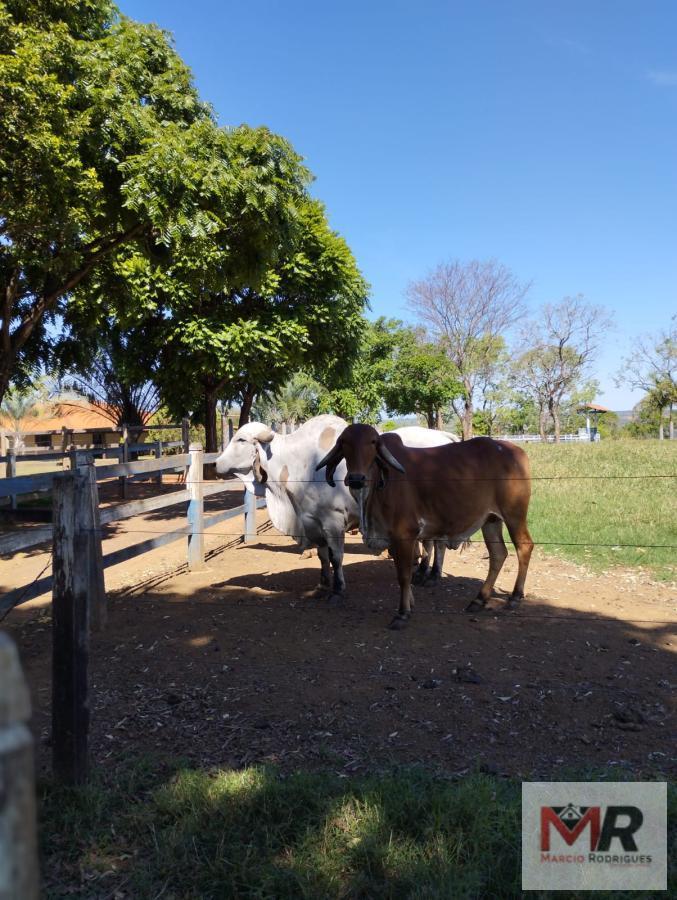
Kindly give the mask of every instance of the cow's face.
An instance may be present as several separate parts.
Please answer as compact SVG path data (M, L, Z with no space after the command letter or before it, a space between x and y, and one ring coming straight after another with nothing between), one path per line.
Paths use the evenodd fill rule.
M346 462L347 472L345 480L346 487L354 491L361 491L372 480L380 481L379 468L390 466L404 473L403 467L384 444L382 437L373 427L368 425L355 424L347 427L338 438L334 447L317 466L317 470L327 466L326 478L329 484L334 486L333 476L336 468L343 458ZM400 438L394 438L400 442Z
M269 427L261 423L249 423L238 430L234 435L228 446L217 460L216 465L217 474L223 477L237 475L245 480L265 481L265 473L261 466L261 444L271 442L275 434Z

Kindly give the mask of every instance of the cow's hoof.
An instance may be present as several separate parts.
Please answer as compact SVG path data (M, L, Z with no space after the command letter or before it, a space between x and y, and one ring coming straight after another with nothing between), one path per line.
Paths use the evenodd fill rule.
M476 598L469 603L465 608L465 612L475 612L484 609L485 603L481 600Z
M322 599L326 597L330 589L319 584L315 589L309 591L304 595L308 599Z
M438 584L441 580L440 574L431 571L429 574L427 574L423 581L423 586L433 586Z
M389 626L388 626L390 630L402 630L407 627L410 618L397 615L391 622Z
M523 597L518 595L511 595L508 599L506 603L506 610L514 610L518 609L522 601Z
M426 584L426 573L417 570L413 573L411 581L412 581L412 584L419 586Z

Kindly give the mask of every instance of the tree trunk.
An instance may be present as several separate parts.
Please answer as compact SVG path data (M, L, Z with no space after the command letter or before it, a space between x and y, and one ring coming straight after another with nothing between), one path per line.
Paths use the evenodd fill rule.
M539 432L542 442L545 443L547 441L545 428L546 414L545 408L542 405L539 409Z
M552 416L554 424L555 432L555 441L560 443L561 437L561 429L559 413L559 408L555 405L552 411Z
M463 440L471 439L473 435L473 406L470 384L466 381L464 385L465 389L464 408L462 423Z
M205 452L212 453L218 451L217 420L217 400L216 393L213 388L205 387L203 399L204 407L205 447Z
M243 392L240 410L240 414L238 428L239 428L248 423L255 394L254 388L248 385Z
M428 429L433 429L436 427L435 422L435 415L434 411L429 409L425 413L427 425Z
M435 415L435 423L434 427L439 430L444 430L444 425L443 416L441 410L437 408Z

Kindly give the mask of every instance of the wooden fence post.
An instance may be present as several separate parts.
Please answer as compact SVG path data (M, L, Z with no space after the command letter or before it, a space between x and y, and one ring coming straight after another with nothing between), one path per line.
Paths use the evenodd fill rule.
M52 673L52 744L53 770L56 778L67 784L82 784L87 780L89 713L88 697L89 613L88 591L91 571L88 562L92 524L89 477L75 470L53 480L53 595L52 612L53 628Z
M163 447L163 441L159 440L155 442L155 459L162 459ZM156 484L162 484L162 470L159 470L155 477Z
M90 536L88 549L89 579L89 602L92 630L97 631L103 630L107 624L108 616L107 595L106 597L102 549L102 537L100 517L98 488L94 463L91 458L86 468L89 489L88 495L91 523L89 531Z
M245 543L253 542L256 538L256 494L245 489L244 496L244 532L243 539Z
M11 478L16 477L16 451L13 447L8 449L7 453L6 470L6 477ZM10 495L10 507L13 511L17 509L17 495Z
M190 449L190 462L186 478L186 485L190 494L187 513L188 522L191 530L188 536L188 548L187 557L189 570L199 569L204 566L204 533L203 464L204 455L201 444L191 444Z
M16 649L8 635L0 632L0 900L39 900L39 878L36 827L36 810L32 737L28 725L30 717L30 702L28 689L21 669Z
M182 431L183 453L190 453L190 421L188 417L183 417L181 427Z
M129 462L129 431L127 425L123 424L122 438L120 461L121 463L125 463ZM123 475L119 479L119 495L120 499L127 499L127 477Z

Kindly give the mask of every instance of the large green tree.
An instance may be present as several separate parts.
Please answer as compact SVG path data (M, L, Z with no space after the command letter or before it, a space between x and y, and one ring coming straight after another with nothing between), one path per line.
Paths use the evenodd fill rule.
M121 17L109 0L63 0L49 4L38 0L0 0L0 400L10 382L26 377L46 349L48 317L67 312L75 290L94 323L103 295L91 282L103 263L115 259L117 278L150 278L145 300L152 306L174 259L222 284L224 276L251 282L263 277L277 259L286 232L293 230L297 201L304 193L308 175L290 146L264 129L219 129L193 87L191 75L162 30ZM99 287L109 278L100 274Z
M455 368L440 345L425 341L419 331L409 327L399 327L397 337L398 345L393 356L390 370L385 379L383 397L387 409L398 415L416 414L425 418L429 428L443 428L443 411L455 398L464 396L464 389Z

